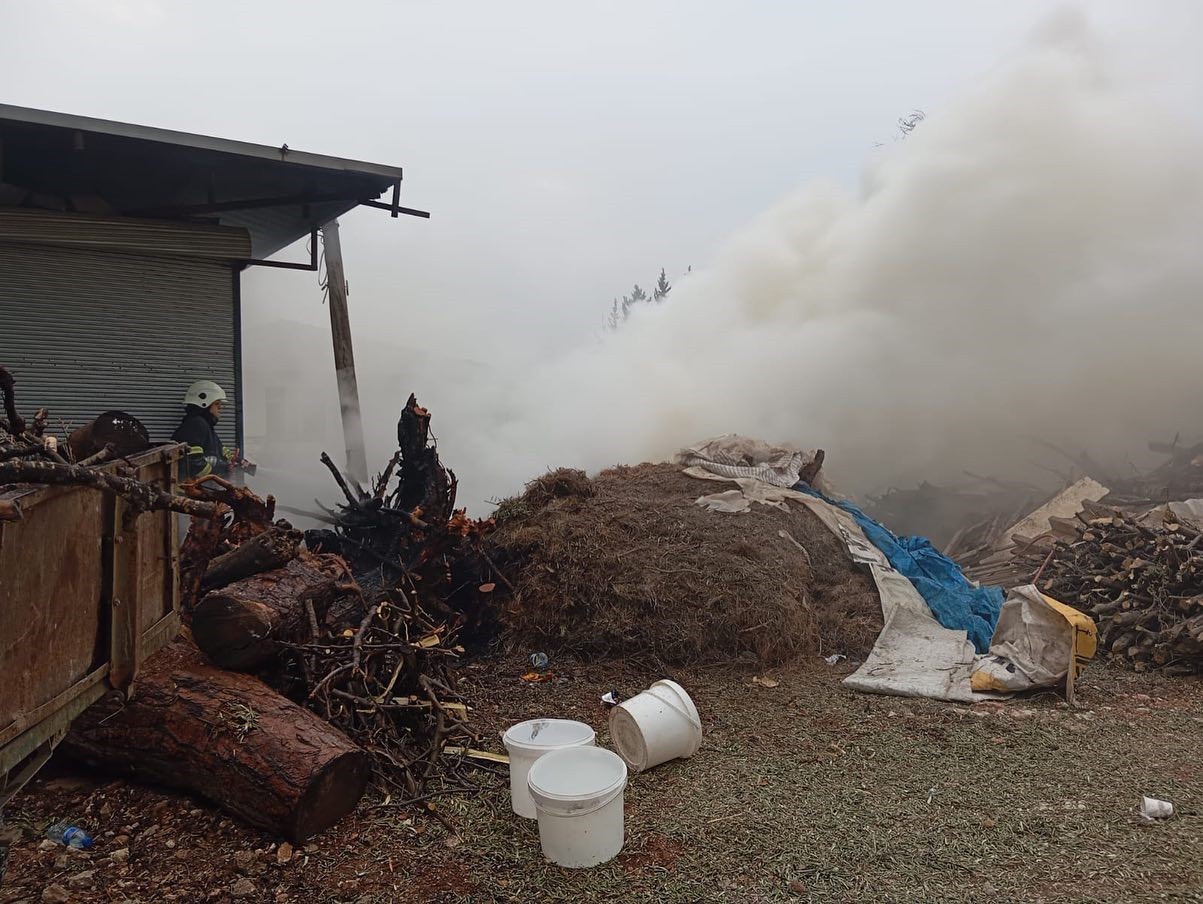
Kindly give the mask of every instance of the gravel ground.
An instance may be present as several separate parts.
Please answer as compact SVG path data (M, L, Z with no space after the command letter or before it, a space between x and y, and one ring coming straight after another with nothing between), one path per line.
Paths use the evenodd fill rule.
M777 687L753 685L751 666L734 665L674 674L691 691L702 713L706 737L699 755L632 778L626 794L627 845L617 861L585 872L559 869L541 859L535 825L511 816L504 776L481 771L481 793L436 797L435 806L457 835L426 813L365 800L358 814L295 852L225 818L201 803L154 790L69 774L34 782L5 813L27 833L14 849L2 901L141 902L563 902L624 901L1054 902L1203 901L1203 766L1203 681L1132 674L1094 665L1083 678L1073 709L1052 695L970 707L854 694L840 687L841 670L819 665L773 671ZM624 663L563 666L561 682L533 685L519 682L523 660L477 663L467 670L476 721L491 732L533 715L561 715L589 721L607 744L600 694L614 686L630 694L660 676ZM101 836L89 856L38 843L47 820L73 815ZM1173 800L1176 816L1151 824L1135 814L1142 793Z

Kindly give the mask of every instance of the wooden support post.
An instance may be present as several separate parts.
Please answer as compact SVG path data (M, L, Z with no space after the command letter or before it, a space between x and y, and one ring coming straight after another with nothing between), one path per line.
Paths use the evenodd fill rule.
M368 477L363 433L347 301L347 289L337 219L322 226L332 338L348 473L357 481L366 481Z

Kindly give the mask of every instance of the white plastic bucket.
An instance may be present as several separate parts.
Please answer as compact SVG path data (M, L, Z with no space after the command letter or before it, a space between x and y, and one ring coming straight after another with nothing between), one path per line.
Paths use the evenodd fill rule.
M686 691L677 683L667 679L655 682L650 688L614 707L610 715L610 735L616 750L634 773L644 771L674 758L688 758L696 753L701 744L702 730L698 711Z
M627 781L627 768L621 756L598 746L560 749L539 759L530 770L528 778L529 791L536 807L542 851L549 860L561 866L573 868L591 867L612 859L622 850L624 839L624 791Z
M535 806L529 794L527 778L529 770L536 760L549 752L563 748L590 746L595 744L595 732L589 725L578 721L559 719L536 719L526 721L513 726L504 733L503 741L510 759L510 786L513 811L520 816L532 819L536 818Z

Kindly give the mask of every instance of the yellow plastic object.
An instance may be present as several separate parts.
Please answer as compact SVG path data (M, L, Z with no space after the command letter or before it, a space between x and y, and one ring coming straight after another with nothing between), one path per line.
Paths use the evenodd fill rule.
M1076 679L1085 668L1087 663L1096 655L1098 642L1097 627L1092 618L1083 612L1056 600L1045 594L1040 595L1049 606L1062 615L1074 630L1072 653L1072 679Z

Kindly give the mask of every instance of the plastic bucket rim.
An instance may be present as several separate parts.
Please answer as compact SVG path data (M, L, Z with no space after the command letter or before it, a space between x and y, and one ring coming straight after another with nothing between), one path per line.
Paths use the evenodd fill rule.
M550 817L568 819L591 815L601 810L613 802L625 792L626 783L624 778L623 783L595 801L591 806L570 811L562 811L554 807L546 806L550 802L555 802L555 799L538 796L532 791L532 799L534 800L537 814L542 814Z
M584 746L596 741L596 731L586 723L577 720L553 718L538 718L525 720L506 729L502 736L503 745L510 751L531 752L542 751L546 753L554 752L559 749ZM510 732L536 722L557 723L581 726L587 731L587 735L577 740L565 743L547 744L521 740L512 736Z
M570 813L553 812L549 815L562 816L578 816L593 812L610 802L624 790L629 780L628 768L625 760L616 753L600 746L591 748L563 748L553 751L538 759L527 773L527 784L530 795L538 810L542 801L554 803L572 803L600 797L601 802L595 807ZM549 768L546 761L551 757L553 766L556 758L561 759L578 754L585 749L600 752L606 760L614 759L621 768L617 778L609 784L596 790L573 795L564 795L539 788L535 782L538 773ZM590 756L597 758L594 752Z

